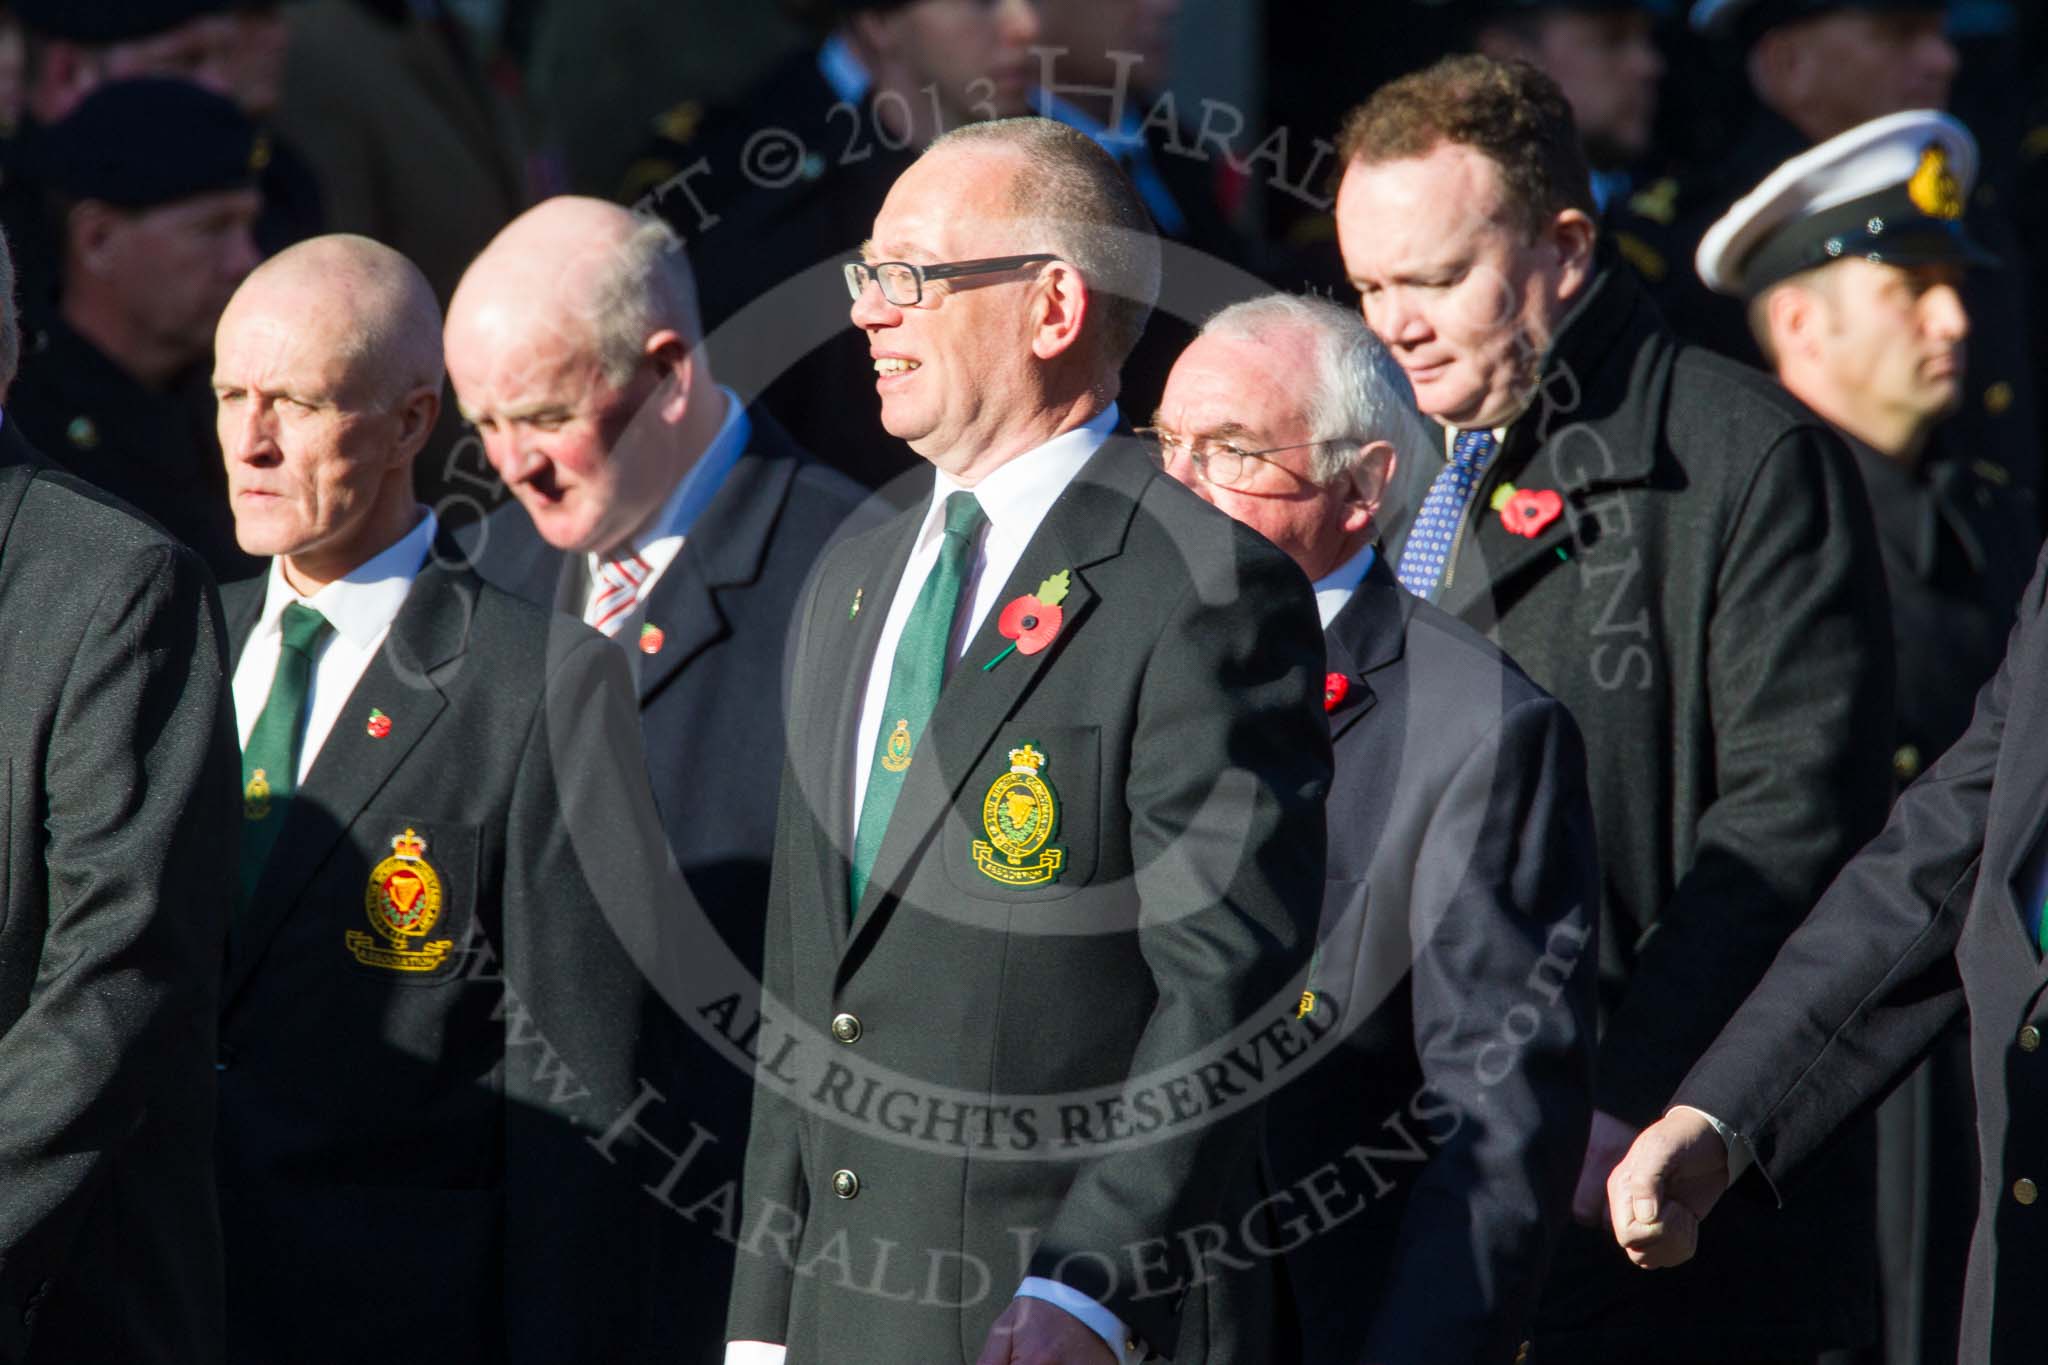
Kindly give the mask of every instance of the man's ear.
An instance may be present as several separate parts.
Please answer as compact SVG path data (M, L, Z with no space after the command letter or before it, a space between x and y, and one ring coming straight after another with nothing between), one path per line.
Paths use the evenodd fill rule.
M1042 267L1033 298L1033 352L1040 360L1050 360L1068 351L1077 344L1092 307L1092 296L1079 271L1066 261L1056 261Z
M1574 297L1591 278L1595 270L1594 251L1598 233L1597 225L1589 215L1576 208L1567 208L1555 214L1546 230L1546 235L1557 256L1559 265L1558 295L1565 298Z
M399 422L399 431L393 453L405 464L409 464L424 446L438 419L441 403L441 388L422 385L406 394L395 409Z
M111 268L115 242L128 218L121 211L99 200L83 200L73 206L65 221L67 263L90 274L101 275Z
M671 425L681 421L690 399L696 350L684 340L681 334L671 329L664 329L649 336L643 349L661 382L656 391L658 418Z
M1342 528L1347 534L1363 530L1376 520L1395 469L1397 457L1392 444L1384 440L1368 443L1362 450L1359 458L1345 475L1349 485L1340 501L1343 508Z
M1805 358L1811 356L1815 338L1822 322L1823 303L1815 291L1794 284L1774 289L1764 303L1766 323L1773 343L1781 357L1794 356Z

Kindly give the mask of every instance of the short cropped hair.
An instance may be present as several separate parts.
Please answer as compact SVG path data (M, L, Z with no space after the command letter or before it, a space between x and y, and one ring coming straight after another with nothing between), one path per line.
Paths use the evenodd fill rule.
M1445 142L1476 148L1499 167L1508 208L1531 238L1559 213L1570 208L1595 216L1588 166L1568 101L1554 80L1529 63L1469 54L1450 57L1384 85L1346 117L1338 145L1340 169L1357 160L1369 164L1423 157Z
M1075 266L1087 285L1101 324L1099 335L1104 361L1119 368L1140 339L1158 295L1161 251L1148 211L1124 171L1093 139L1064 124L1039 116L968 123L934 140L929 151L948 146L999 145L1016 151L1030 164L1030 174L1016 177L1010 205L1018 219L1031 223L1040 248Z
M587 306L599 363L608 383L617 388L625 388L644 359L647 338L658 331L673 330L693 349L701 342L702 328L694 276L679 238L661 219L646 215L618 245L591 280Z
M1273 293L1231 305L1208 319L1200 334L1255 343L1276 332L1300 328L1314 338L1314 366L1303 408L1315 439L1322 443L1312 457L1308 476L1323 484L1357 467L1367 444L1388 441L1398 461L1418 460L1438 447L1429 424L1417 409L1408 377L1357 312L1322 298Z
M1832 305L1836 298L1834 287L1838 274L1831 271L1836 262L1829 262L1778 281L1754 296L1746 305L1747 321L1752 335L1767 365L1774 371L1780 362L1780 355L1771 331L1769 318L1771 302L1778 294L1789 289L1799 289L1817 295Z

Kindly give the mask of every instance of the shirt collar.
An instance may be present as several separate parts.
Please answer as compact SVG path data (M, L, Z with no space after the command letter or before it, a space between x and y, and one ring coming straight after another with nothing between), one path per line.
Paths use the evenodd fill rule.
M1368 542L1356 555L1312 584L1322 625L1326 628L1348 602L1369 571L1374 560L1374 546Z
M725 416L717 433L665 502L658 515L634 542L638 550L655 540L673 536L686 536L738 461L751 437L751 420L734 392L721 385L718 390L725 403Z
M1457 440L1467 430L1444 423L1439 423L1443 433L1442 454L1447 462L1451 456ZM1520 411L1506 423L1491 429L1496 455L1505 444L1508 433L1515 421L1519 420L1521 413Z
M818 67L823 78L840 100L857 104L865 98L873 81L870 74L843 36L835 33L822 44L817 55Z
M1005 534L1016 529L1032 533L1067 486L1114 431L1121 417L1114 402L1096 417L1003 464L970 489L938 470L931 502L920 537L924 537L943 522L942 506L949 495L962 490L974 493L990 523L991 534Z
M428 555L439 525L432 509L419 507L420 519L405 536L344 576L329 583L310 596L302 598L283 577L282 558L272 559L263 611L258 623L258 632L276 631L285 606L299 601L319 612L341 637L360 649L371 649L395 619Z

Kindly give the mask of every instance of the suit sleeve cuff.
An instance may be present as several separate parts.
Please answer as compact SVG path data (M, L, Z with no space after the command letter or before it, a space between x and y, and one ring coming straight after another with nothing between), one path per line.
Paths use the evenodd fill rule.
M1143 1346L1130 1336L1122 1320L1096 1300L1061 1282L1046 1278L1033 1276L1025 1278L1015 1297L1029 1297L1048 1302L1072 1315L1103 1339L1118 1365L1138 1365L1146 1356Z
M1694 1114L1705 1120L1722 1140L1727 1150L1728 1182L1730 1186L1754 1163L1754 1155L1747 1141L1733 1129L1711 1114L1689 1105L1673 1105L1673 1112L1681 1110Z
M786 1346L755 1341L731 1341L726 1344L723 1365L784 1365L786 1354Z

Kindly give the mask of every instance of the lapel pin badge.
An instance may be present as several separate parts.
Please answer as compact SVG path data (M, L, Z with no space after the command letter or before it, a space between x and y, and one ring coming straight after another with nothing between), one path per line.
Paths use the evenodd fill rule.
M392 722L388 715L379 709L373 708L366 723L366 732L371 738L380 739L387 737L392 731Z
M1328 673L1325 680L1324 705L1326 712L1333 712L1343 703L1350 689L1350 682L1345 674L1333 671Z
M862 587L857 587L853 595L849 615L849 620L857 618L862 608L863 591Z
M665 631L650 622L642 625L638 638L638 647L643 654L652 655L657 654L665 645Z

